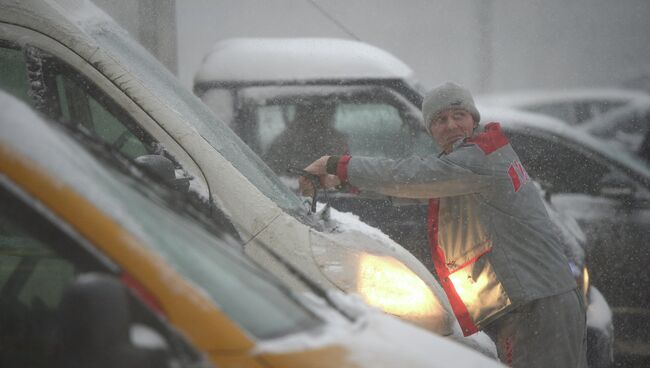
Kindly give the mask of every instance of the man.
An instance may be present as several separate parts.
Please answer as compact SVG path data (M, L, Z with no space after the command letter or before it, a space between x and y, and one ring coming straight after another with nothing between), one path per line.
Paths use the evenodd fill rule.
M480 115L468 90L452 83L447 83L433 89L424 98L422 109L424 127L443 151L439 156L412 157L399 160L344 156L323 156L304 169L321 177L321 183L326 187L340 185L387 195L396 200L427 200L429 204L428 226L429 244L436 272L464 334L468 336L482 329L495 340L500 360L513 367L586 367L586 320L583 302L564 255L556 229L552 224L540 196L497 123L487 124L482 132L477 131ZM308 181L301 177L300 184L304 194L314 190Z
M349 152L346 135L337 130L334 126L335 105L331 103L297 103L295 107L295 116L291 121L287 121L287 128L274 139L264 157L264 161L279 175L285 175L288 167L302 167L324 154L341 154Z

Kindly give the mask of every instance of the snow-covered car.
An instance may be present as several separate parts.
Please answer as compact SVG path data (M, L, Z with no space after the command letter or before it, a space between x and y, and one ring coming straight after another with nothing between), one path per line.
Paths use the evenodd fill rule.
M180 202L169 199L179 194L154 182L132 162L117 163L111 157L116 154L98 143L94 155L71 137L63 126L49 123L16 98L0 90L0 265L0 343L0 361L3 367L209 367L210 362L219 367L449 367L500 367L499 363L467 347L414 326L365 305L358 297L336 292L328 293L315 286L305 293L292 292L275 277L253 264L231 240L238 235L207 220Z
M414 154L430 154L438 149L421 127L421 92L410 69L398 59L382 50L360 42L329 39L234 39L218 42L206 57L195 78L194 91L216 112L226 112L223 117L238 135L280 175L286 175L287 166L302 167L321 155L335 153L327 150L336 147L326 140L342 135L347 139L345 148L353 155L399 158ZM357 214L363 221L378 227L405 247L433 272L432 260L426 237L427 206L394 206L384 198L363 198L351 194L329 193L329 202L337 209ZM566 212L557 210L547 201L555 222L564 236L567 254L573 262L576 277L589 301L589 361L591 367L603 367L611 364L612 336L611 310L596 288L589 286L584 259L584 234ZM294 136L286 140L298 147L288 147L278 155L273 148L278 137L289 133ZM297 190L296 180L290 179L284 182ZM308 120L296 122L305 110ZM325 134L326 129L336 129L338 134ZM298 127L299 122L307 127Z
M624 106L630 103L648 97L642 92L633 90L613 88L590 88L588 89L546 90L526 90L507 93L483 95L477 97L477 103L497 107L508 107L551 116L563 121L570 125L582 125L587 121L611 110Z
M633 154L650 163L650 97L635 101L627 105L598 116L588 121L581 127L584 131Z
M210 213L224 213L237 230L244 253L299 292L307 287L284 267L289 264L321 287L359 294L369 304L442 335L457 339L486 352L493 351L493 344L480 337L463 338L448 301L436 279L414 256L387 237L376 236L366 225L350 228L338 223L334 212L328 221L327 212L311 213L303 200L285 186L250 148L157 61L102 12L88 1L46 0L8 0L0 2L0 87L30 104L47 117L67 128L71 136L83 143L100 141L123 160L136 160L152 154L171 160L176 172L174 180L187 186L190 192L200 199Z

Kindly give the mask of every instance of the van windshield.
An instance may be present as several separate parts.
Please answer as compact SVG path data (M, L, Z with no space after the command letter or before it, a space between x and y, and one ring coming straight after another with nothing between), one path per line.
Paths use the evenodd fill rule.
M220 120L194 95L177 80L163 65L140 46L119 30L104 25L85 30L99 43L100 47L124 62L124 66L152 90L157 97L164 100L164 104L177 113L194 127L205 140L227 160L233 164L256 188L272 200L280 207L303 221L308 221L307 212L301 199L283 184L279 179L259 157L227 126Z

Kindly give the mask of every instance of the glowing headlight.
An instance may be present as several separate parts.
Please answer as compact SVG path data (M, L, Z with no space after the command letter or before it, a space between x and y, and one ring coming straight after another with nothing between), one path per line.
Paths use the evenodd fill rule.
M367 303L383 310L388 313L400 316L410 316L415 317L429 314L437 308L438 304L432 292L422 280L403 264L391 257L385 257L366 254L360 256L358 271L358 291Z
M430 271L411 254L388 238L384 240L368 237L365 233L348 231L330 236L324 236L314 231L311 238L312 254L324 278L343 292L359 294L366 303L424 328L442 335L452 334L456 323L449 306L445 304L446 298L442 289Z

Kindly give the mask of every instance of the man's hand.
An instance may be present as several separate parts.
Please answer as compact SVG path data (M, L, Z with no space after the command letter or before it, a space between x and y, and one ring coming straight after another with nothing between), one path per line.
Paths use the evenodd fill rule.
M335 175L327 174L326 167L327 162L330 156L323 156L306 167L304 170L308 172L319 176L321 188L322 187L326 189L334 187L340 184L339 178ZM299 187L302 194L306 196L312 196L315 190L310 180L301 176L299 179Z

